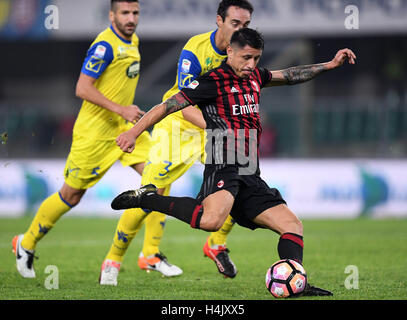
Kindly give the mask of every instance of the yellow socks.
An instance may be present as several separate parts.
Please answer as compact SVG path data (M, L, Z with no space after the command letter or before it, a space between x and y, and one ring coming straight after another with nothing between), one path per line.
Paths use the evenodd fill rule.
M145 232L142 252L143 252L144 257L148 257L155 254L160 252L159 247L162 237L163 237L166 217L166 215L159 212L153 211L148 216L145 221Z
M23 239L21 243L22 247L28 250L34 250L38 241L51 229L59 218L64 214L71 209L71 206L65 201L61 198L59 192L52 195L43 201L38 210L29 228L25 234Z
M147 214L143 209L139 208L135 209L129 209L125 210L120 219L117 226L111 247L105 259L109 259L118 262L122 262L124 258L126 251L132 240L136 235L142 226L145 218Z
M131 241L136 235L141 228L145 221L145 233L143 247L143 255L146 257L153 255L159 252L159 247L164 231L164 227L166 215L158 212L153 212L149 213L140 208L132 209L125 210L120 219L117 226L111 247L105 259L109 259L118 262L123 262L124 256ZM170 190L170 185L164 189L164 195L168 195Z
M208 240L209 241L209 245L212 246L225 245L228 234L230 233L235 223L230 215L229 215L222 227L218 231L214 232L211 233Z
M145 258L156 254L160 252L159 248L164 232L165 223L166 219L166 215L162 213L156 211L152 211L145 220L145 232L143 245L142 252ZM171 185L167 185L164 190L163 195L168 196L170 192Z

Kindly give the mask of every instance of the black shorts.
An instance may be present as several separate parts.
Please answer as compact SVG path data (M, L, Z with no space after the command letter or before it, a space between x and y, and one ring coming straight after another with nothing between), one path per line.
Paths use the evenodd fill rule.
M205 165L203 184L196 200L203 201L209 195L221 190L228 190L234 196L235 201L230 214L235 221L240 225L248 228L252 230L261 227L252 221L255 217L267 209L280 204L286 204L279 191L274 188L270 188L264 180L258 174L250 175L239 175L237 166L233 165Z

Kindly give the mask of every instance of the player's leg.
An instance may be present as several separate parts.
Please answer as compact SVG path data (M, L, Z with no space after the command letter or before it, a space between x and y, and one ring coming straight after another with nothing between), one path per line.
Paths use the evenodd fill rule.
M279 205L269 208L261 213L252 220L256 223L261 226L272 230L276 232L280 235L278 246L278 252L281 259L292 259L302 264L303 256L303 229L301 221L298 218L285 204L279 204Z
M164 233L164 229L166 220L166 215L156 211L153 211L146 217L145 222L145 230L143 246L142 251L142 255L145 257L153 256L160 252L159 247ZM163 190L159 188L159 195L161 190Z
M143 270L146 263L146 257L152 257L160 253L159 247L164 231L166 215L155 211L151 211L146 217L144 221L145 226L145 230L143 246L140 256L142 256L142 259L139 259L139 265ZM158 189L158 194L165 195L165 196L169 195L171 185L166 186ZM140 168L136 166L132 167L142 175L142 171L140 172ZM143 179L142 184L145 184L145 179Z
M125 254L131 242L141 228L143 224L144 220L148 213L148 212L141 209L128 209L124 211L119 220L115 231L112 244L104 260L109 260L114 261L116 265L121 265ZM141 175L144 167L144 162L140 162L129 166L135 170L135 171Z
M117 278L123 260L129 246L133 239L142 227L145 218L148 213L141 209L128 209L124 211L119 220L116 228L111 246L102 264L100 273L99 282L102 285L117 285Z
M22 276L30 278L35 277L35 273L33 263L34 252L37 244L53 227L58 220L63 215L79 202L86 190L75 189L64 183L59 192L53 194L43 201L38 210L27 231L23 234L14 237L12 242L14 251L16 256L17 269Z
M125 255L130 244L142 227L147 217L151 214L149 210L145 210L140 208L132 208L124 211L120 218L115 231L112 244L105 258L103 265L99 283L103 285L117 285L117 274L114 268L107 268L113 270L113 274L108 274L107 272L103 272L103 269L110 265L113 265L117 271L119 270ZM139 266L143 269L150 270L150 269L158 271L162 273L166 276L175 276L181 274L183 271L176 266L169 264L166 258L158 251L150 256L141 254L139 261Z
M233 278L237 275L237 270L235 265L231 259L229 255L230 250L226 247L226 240L228 235L234 226L235 222L231 216L229 215L226 220L222 227L216 232L212 232L204 244L203 249L204 256L208 257L215 262L219 272L226 277Z
M227 190L221 190L207 196L202 202L203 209L203 213L198 225L200 229L207 231L218 231L222 226L226 220L232 208L234 201L234 197L232 193Z
M207 231L216 231L223 225L233 205L234 197L229 191L223 189L207 196L202 202L196 199L188 197L182 197L162 196L157 193L157 189L154 185L150 184L137 189L124 192L116 197L112 202L112 208L116 210L120 210L124 208L143 208L158 211L174 217L190 225L191 227Z
M74 135L73 138L70 152L68 156L64 170L65 181L60 191L47 198L40 206L29 228L24 235L17 236L13 241L13 248L16 252L17 262L17 268L21 267L19 260L20 253L27 253L28 256L27 263L22 263L29 269L33 269L29 276L34 276L32 259L36 245L51 229L63 214L67 213L70 209L79 203L86 190L98 182L117 159L120 152L117 148L114 141L100 141L87 138L82 136Z
M227 237L232 230L233 226L234 226L235 222L231 216L228 216L228 217L223 225L218 231L214 232L211 233L207 240L208 245L212 247L213 249L217 249L218 247L222 247L226 246L226 243Z
M161 212L167 214L187 223L193 228L198 228L207 231L216 231L221 228L231 211L234 201L236 195L239 191L239 178L237 175L238 168L234 166L205 166L204 180L197 198L164 196L157 194L157 187L151 184L145 185L140 189L127 191L119 195L113 200L111 205L113 209L118 210L128 208L143 208ZM217 183L222 180L221 188Z
M148 271L152 270L161 272L164 276L180 276L184 271L175 265L169 263L165 255L161 252L159 247L163 236L166 218L166 215L156 211L152 211L145 219L145 232L143 246L141 253L139 255L138 264L141 269ZM170 184L164 188L159 188L157 193L165 196L169 195L170 189Z
M145 222L146 217L150 214L150 210L144 210L140 208L131 208L124 211L121 217L116 228L112 244L106 256L101 268L99 283L103 285L117 285L117 279L119 270L125 255L130 244L137 234ZM130 154L123 153L119 159L123 166L129 166L138 172L142 177L142 184L144 184L144 177L143 173L146 162L150 163L147 159L151 145L151 139L148 133L144 133L136 140L136 147L134 152ZM168 263L167 259L163 256L158 259L155 255L152 257L147 257L149 263L153 265L154 269L162 273L167 276L172 276L181 274L182 270L175 266ZM162 229L162 226L158 223L158 227Z
M100 272L99 281L100 285L117 285L118 274L125 255L130 244L141 228L148 213L141 209L135 209L131 208L124 211L120 218L116 227L111 245L103 261ZM142 174L150 145L151 140L149 134L145 131L136 141L136 147L134 152L130 154L120 153L119 159L123 166L132 168L140 175Z
M202 202L204 209L204 213L200 223L200 228L205 229L206 228L213 231L220 228L218 231L212 232L212 234L223 233L222 228L226 226L228 227L233 223L229 214L232 208L234 201L234 197L228 190L221 190L210 195ZM208 257L214 261L218 269L218 271L226 277L233 278L237 275L237 270L235 265L229 256L229 249L227 249L225 244L223 245L219 244L209 245L210 237L209 237L203 248L204 255ZM213 211L213 215L209 215L207 214ZM221 241L226 240L226 236ZM214 204L212 208L210 204Z
M130 244L139 231L143 225L145 217L148 215L148 211L144 211L143 209L128 209L124 211L119 220L115 231L112 244L104 260L108 260L115 261L117 265L121 265L128 248Z
M186 172L195 161L196 156L194 152L190 156L189 161L182 161L179 155L181 154L189 156L190 152L185 149L185 144L181 143L172 148L171 129L164 125L154 127L152 135L152 141L154 141L154 147L149 150L149 158L142 176L142 185L153 183L158 187L158 194L168 196L171 188L171 184ZM160 246L165 230L166 215L157 211L153 211L146 217L144 225L145 231L142 251L139 256L138 263L140 268L148 271L155 270L160 272L167 276L177 276L182 274L182 270L178 267L169 263L165 256L160 250Z
M82 190L74 188L65 183L64 183L60 191L50 196L42 202L30 226L25 234L21 244L25 249L34 250L38 241L40 241L45 234L51 229L63 214L64 214L79 203L86 190Z
M71 208L78 204L87 189L96 184L118 158L117 148L114 142L108 141L99 141L80 136L74 135L70 152L67 159L64 171L65 181L59 192L52 195L45 200L39 208L29 228L25 234L18 236L13 239L13 248L16 252L17 262L17 269L22 268L22 264L33 270L33 261L34 250L38 242L50 230L63 214L67 213ZM27 263L19 263L19 257L21 252L28 254ZM35 276L32 270L29 276ZM25 252L23 248L28 249ZM24 273L19 270L22 275Z
M151 188L149 185L135 191L137 195L133 192L123 194L116 197L112 204L113 209L117 205L122 208L135 207L141 207L159 211L166 213L188 223L193 227L209 231L218 230L224 223L233 205L234 196L229 191L225 190L216 191L218 187L213 188L206 183L204 188L200 191L207 190L210 195L206 194L201 197L206 197L202 203L195 199L186 197L181 198L171 197L164 197L156 194L156 187ZM216 264L220 273L228 277L234 277L237 271L235 266L228 256L228 251L219 249L213 255L208 247L207 253ZM144 196L140 193L149 193L147 196L151 198L141 205L139 200ZM233 181L229 182L224 178L228 186L234 188L237 187ZM208 179L209 182L218 181L218 179L213 179ZM154 192L143 192L150 189ZM154 199L154 194L158 197ZM237 193L237 189L233 191ZM220 176L217 178L222 179Z

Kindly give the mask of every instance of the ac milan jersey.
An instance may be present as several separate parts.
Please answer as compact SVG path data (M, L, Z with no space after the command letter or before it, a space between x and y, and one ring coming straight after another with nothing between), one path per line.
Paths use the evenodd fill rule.
M262 129L259 114L260 91L271 79L271 73L265 68L256 68L248 78L239 78L225 60L220 66L199 77L186 88L182 88L181 92L192 105L198 105L202 111L207 125L207 142L206 146L207 158L206 164L236 164L243 167L248 165L250 161L256 161L256 171L258 171L258 148Z

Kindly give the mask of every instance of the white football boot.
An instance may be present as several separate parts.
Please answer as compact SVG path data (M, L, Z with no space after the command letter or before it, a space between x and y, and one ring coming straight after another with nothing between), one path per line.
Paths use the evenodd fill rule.
M158 253L152 256L144 257L142 251L139 256L138 263L139 267L143 270L149 271L152 270L160 272L167 277L179 276L183 273L182 269L176 266L169 263L167 259L162 253Z
M35 257L34 254L34 250L28 250L24 249L21 245L21 241L22 241L24 236L25 235L21 234L14 237L12 241L12 249L16 257L16 263L17 269L21 276L25 278L35 278L36 276L35 271L33 265L33 261Z
M117 286L117 279L121 265L121 263L113 260L107 259L106 258L103 262L101 269L99 280L100 285L110 285Z

